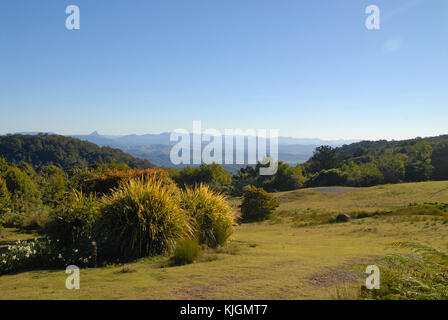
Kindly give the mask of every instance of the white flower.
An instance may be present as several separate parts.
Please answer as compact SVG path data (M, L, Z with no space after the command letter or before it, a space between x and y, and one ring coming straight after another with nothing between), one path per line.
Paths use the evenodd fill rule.
M12 258L12 260L15 260L16 258L15 254Z
M59 259L62 259L62 255L60 253L58 256Z
M4 263L2 264L6 264L6 260L1 261Z
M78 251L78 249L74 249L74 252L77 253Z

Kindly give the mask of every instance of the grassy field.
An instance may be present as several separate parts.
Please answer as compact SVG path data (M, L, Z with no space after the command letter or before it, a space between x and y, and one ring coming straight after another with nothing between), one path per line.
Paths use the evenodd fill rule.
M279 210L294 210L303 211L309 209L318 212L346 213L356 211L372 211L394 209L406 206L410 203L433 202L444 202L448 201L448 181L442 181L438 182L431 182L411 183L388 185L383 185L366 188L326 187L306 189L277 193L276 195L281 204Z
M448 242L448 224L438 217L426 216L376 216L339 224L328 224L300 227L280 219L238 226L229 246L220 250L206 252L200 260L190 265L167 267L168 257L146 258L127 265L112 265L101 268L81 270L81 289L72 291L65 288L65 270L47 270L26 272L10 275L0 276L0 298L5 299L323 299L356 298L363 279L354 267L361 266L389 253L405 250L390 247L391 243L398 241L412 241L445 249ZM436 201L448 201L448 182L426 182L420 183L380 186L369 188L320 188L279 193L275 194L282 203L278 211L326 213L350 212L359 210L370 211L399 208L413 202ZM9 230L7 237L20 238L19 233Z

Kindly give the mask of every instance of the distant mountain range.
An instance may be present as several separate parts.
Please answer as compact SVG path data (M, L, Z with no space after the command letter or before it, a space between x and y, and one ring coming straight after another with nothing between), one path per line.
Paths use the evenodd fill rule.
M167 132L158 134L148 134L138 135L134 134L126 135L102 135L95 131L87 135L70 135L70 137L76 138L94 143L102 147L107 146L113 148L118 148L136 157L148 160L152 163L158 166L175 167L184 167L183 165L175 166L172 164L169 157L171 148L176 142L170 142L170 137L171 133ZM358 140L323 140L316 138L308 138L278 137L279 149L279 159L287 163L292 165L305 162L311 157L315 148L322 145L328 145L336 147L360 141ZM230 171L242 167L241 165L224 166ZM40 132L21 132L17 134L37 134ZM247 143L245 143L246 148L243 152L247 153ZM269 142L267 144L269 148Z
M171 133L150 134L138 135L133 134L120 136L101 135L96 131L88 135L72 135L72 137L92 142L101 146L108 146L121 149L126 152L134 156L149 160L152 163L159 166L165 166L169 167L173 166L169 158L171 147L177 142L170 142L170 137ZM315 148L322 145L329 145L336 147L359 141L360 140L332 140L310 139L301 139L289 137L278 137L279 149L279 159L289 164L296 164L305 162L311 157Z

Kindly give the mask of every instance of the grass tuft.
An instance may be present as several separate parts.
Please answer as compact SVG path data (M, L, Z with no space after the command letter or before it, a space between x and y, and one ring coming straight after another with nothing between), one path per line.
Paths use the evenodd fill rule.
M195 232L200 244L204 244L212 248L225 245L233 232L233 226L236 220L236 215L228 203L225 196L214 191L206 185L202 184L194 188L186 188L182 195L182 204L184 208L191 216L195 223Z

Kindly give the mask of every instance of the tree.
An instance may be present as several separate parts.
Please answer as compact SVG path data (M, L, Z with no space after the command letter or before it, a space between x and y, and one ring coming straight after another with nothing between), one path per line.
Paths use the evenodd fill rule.
M431 163L434 167L433 176L435 180L448 180L448 143L442 143L444 144L440 144L434 148L431 158Z
M0 178L0 215L4 213L8 212L11 207L11 203L10 194L7 188L5 180L1 177Z
M361 163L357 164L353 162L350 162L349 165L345 165L342 169L345 176L345 183L350 186L362 187L366 187L381 184L384 182L384 177L378 168L372 163L366 163L368 164Z
M191 186L198 185L203 183L208 185L215 190L219 191L223 191L227 189L230 185L232 181L231 178L222 166L223 165L212 163L214 164L204 164L199 167L195 168L189 166L179 171L181 172L175 174L173 178L179 185L184 186Z
M341 170L339 169L331 169L327 170L323 170L316 174L312 175L308 181L307 182L307 186L310 187L334 186L344 185L345 181L345 177Z
M42 199L45 204L49 204L54 205L58 204L63 198L67 188L65 179L64 178L64 172L59 168L53 165L43 167L40 173L41 177Z
M311 172L315 173L322 170L326 170L336 168L339 166L339 160L337 156L336 149L330 146L321 146L316 148L313 155L310 160L310 166Z
M260 176L260 178L265 177L266 180L262 182L260 186L266 190L270 192L281 191L285 191L297 189L303 186L306 180L303 173L303 167L299 165L292 167L285 163L279 160L277 172L271 176Z
M403 181L405 178L405 164L407 160L407 156L403 154L389 155L384 154L377 159L376 164L377 167L383 175L385 183L397 183Z
M232 191L235 195L239 196L243 194L244 187L250 185L259 186L259 169L255 167L251 166L247 166L247 167L239 169L237 173L232 176L232 187L233 187Z
M15 211L16 210L23 210L26 208L40 204L40 194L36 184L32 180L27 174L16 167L9 167L3 175L7 187L13 201Z
M432 173L434 168L431 163L432 148L430 144L426 142L420 142L407 148L407 152L409 156L408 161L405 168L406 172L405 175L406 181L424 181L428 180L432 177Z

